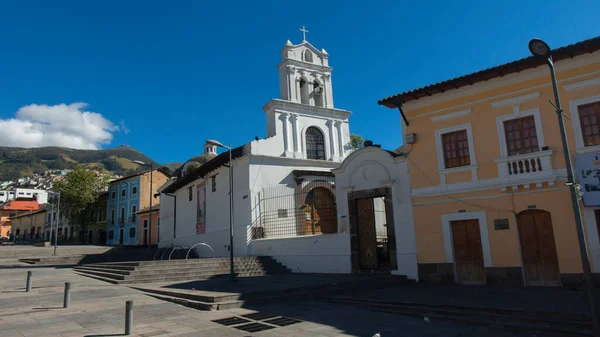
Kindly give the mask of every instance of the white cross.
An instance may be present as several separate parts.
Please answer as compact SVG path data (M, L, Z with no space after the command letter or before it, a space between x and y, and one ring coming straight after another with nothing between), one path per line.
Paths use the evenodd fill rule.
M303 32L303 41L306 41L306 33L309 32L309 31L305 29L305 26L304 26L299 30Z

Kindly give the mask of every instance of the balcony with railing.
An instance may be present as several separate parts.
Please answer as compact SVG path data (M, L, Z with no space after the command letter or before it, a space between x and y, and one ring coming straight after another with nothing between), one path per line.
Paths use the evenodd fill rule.
M507 156L493 160L497 163L499 181L506 183L506 186L517 186L521 185L528 189L531 184L540 184L547 182L553 185L556 180L556 175L552 166L552 150L546 148L545 150L519 155Z

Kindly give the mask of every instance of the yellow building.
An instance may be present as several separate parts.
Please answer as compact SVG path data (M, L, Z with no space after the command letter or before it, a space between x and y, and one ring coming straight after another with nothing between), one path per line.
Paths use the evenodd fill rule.
M582 281L582 265L569 189L566 185L566 170L557 115L549 101L555 101L549 70L544 60L528 57L519 60L385 98L379 101L381 105L400 110L403 120L404 152L408 160L420 280L473 284L481 283L541 286L553 286ZM553 50L560 96L564 110L569 147L576 160L592 155L585 167L576 166L576 171L594 170L600 151L600 37ZM600 244L597 222L600 217L600 203L593 200L600 186L586 183L586 202L581 204L593 272L600 273ZM523 42L523 54L527 53L527 41Z
M45 238L44 228L46 224L46 209L37 209L39 210L30 211L21 213L11 218L12 229L17 236L17 240L29 240L38 241L47 240L50 238Z

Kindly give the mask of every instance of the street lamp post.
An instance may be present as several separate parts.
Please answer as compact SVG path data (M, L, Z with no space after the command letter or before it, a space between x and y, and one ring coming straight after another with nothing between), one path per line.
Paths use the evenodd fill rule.
M230 271L231 281L235 281L236 279L234 271L234 264L233 241L233 229L234 225L233 206L233 173L232 152L231 143L227 146L218 141L214 140L207 140L206 143L227 149L229 152L229 185L230 205L229 209L230 217L230 263Z
M592 319L593 333L594 337L600 337L600 324L598 318L595 296L595 291L591 275L591 271L585 238L579 202L579 196L578 185L574 177L571 157L564 125L563 112L561 105L553 61L551 48L543 41L539 39L532 39L529 43L529 50L533 55L541 58L545 58L549 67L552 81L555 101L555 107L558 119L562 142L563 150L567 172L567 180L566 184L569 188L574 215L581 258L583 267L584 277Z
M147 164L145 162L137 160L132 161L141 166L149 167L150 169L150 189L149 194L150 192L149 207L149 221L147 239L148 249L149 255L151 251L151 243L152 221L152 214L153 182L152 178L153 172L153 163Z

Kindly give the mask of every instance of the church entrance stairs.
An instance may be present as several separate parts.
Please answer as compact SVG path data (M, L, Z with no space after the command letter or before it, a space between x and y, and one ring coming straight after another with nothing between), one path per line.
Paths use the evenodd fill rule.
M158 285L144 286L133 286L131 287L142 291L153 297L201 310L221 310L244 307L249 307L285 301L319 299L336 294L346 294L369 289L382 289L401 286L411 282L404 277L378 274L374 275L366 274L359 275L341 274L297 274L287 273L258 277L239 277L236 282L232 282L226 277L217 278L174 284L167 283Z
M229 272L229 258L206 258L204 259L125 262L99 263L82 265L74 267L74 270L80 274L115 284L130 284L155 283L186 280L208 279L228 276ZM238 276L243 277L285 273L290 272L287 268L270 257L239 257L234 260L235 271Z
M337 295L325 297L325 301L353 306L370 310L412 316L426 317L430 320L441 320L482 326L499 327L507 331L531 333L546 336L591 336L591 322L583 291L552 288L505 288L486 286L463 286L459 285L437 286L415 284L409 286L363 292L349 296Z

